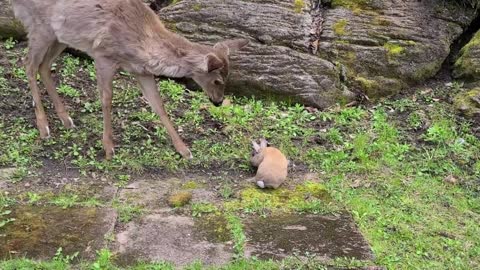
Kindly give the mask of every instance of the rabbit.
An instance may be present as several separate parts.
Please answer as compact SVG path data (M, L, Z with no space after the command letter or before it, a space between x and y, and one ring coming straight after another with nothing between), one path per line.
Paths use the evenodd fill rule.
M251 141L254 149L250 161L253 166L258 168L257 172L255 177L249 181L255 181L257 185L261 188L272 188L276 189L284 182L288 174L288 170L287 170L289 162L282 152L278 149L274 147L268 147L268 142L264 139L260 139L260 145L255 141Z

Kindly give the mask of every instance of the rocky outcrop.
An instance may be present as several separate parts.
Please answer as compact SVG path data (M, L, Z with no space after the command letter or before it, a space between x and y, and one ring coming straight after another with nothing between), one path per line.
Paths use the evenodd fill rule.
M211 44L224 38L237 37L247 38L252 41L246 49L232 55L232 71L229 82L229 91L240 94L262 96L285 99L319 107L326 107L342 99L351 99L354 95L342 87L339 70L334 63L309 53L309 34L313 18L309 11L309 7L305 5L295 5L293 1L282 1L278 0L264 1L234 1L212 0L199 1L185 0L162 9L159 14L169 28L180 33L192 40Z
M25 31L21 23L14 19L14 15L11 7L10 0L0 0L0 39L11 37L16 38L21 38L25 36Z
M234 68L230 82L230 91L243 94L270 95L291 99L322 108L352 98L352 93L362 92L371 98L397 93L403 88L420 82L436 74L449 54L450 46L472 20L475 14L473 10L447 1L349 0L331 0L328 5L316 4L310 5L310 1L267 0L263 1L183 0L162 9L159 14L169 28L197 41L211 43L226 37L244 37L252 41L248 49L233 56Z
M480 81L480 30L474 36L461 50L459 56L455 62L453 72L455 78L465 79L468 81Z
M226 38L240 37L249 39L251 43L246 49L232 55L232 71L228 85L228 92L244 95L253 95L293 101L321 108L353 100L359 95L365 95L371 98L381 97L396 93L407 87L423 81L436 73L449 54L451 45L472 21L475 15L474 9L457 4L453 1L423 0L311 0L243 0L235 1L213 0L144 0L151 8L156 9L168 28L181 34L194 41L211 44ZM14 20L8 0L0 0L0 36L23 36L23 27ZM476 67L468 62L470 56L479 54L471 47L464 50L461 60L457 61L455 75L468 78Z

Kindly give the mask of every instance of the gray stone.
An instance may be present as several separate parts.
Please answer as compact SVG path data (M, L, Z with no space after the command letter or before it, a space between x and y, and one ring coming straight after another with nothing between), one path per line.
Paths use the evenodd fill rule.
M17 169L15 168L0 168L0 182L7 181L11 179L15 174Z
M62 209L58 207L19 206L12 211L8 218L15 218L13 222L6 225L0 236L0 259L8 259L12 257L23 257L39 259L51 259L55 254L58 248L62 247L62 254L69 255L79 252L79 258L90 259L94 258L96 254L96 250L103 248L106 244L105 235L112 232L115 224L117 215L115 210L106 208L78 208Z
M339 257L355 258L361 260L373 260L373 254L368 244L356 227L354 222L350 215L344 214L337 216L326 216L291 214L285 214L267 217L269 218L256 217L247 220L245 226L247 241L245 252L248 257L255 256L264 259L282 259L286 257L294 255L301 256L308 254L324 259L331 259Z
M17 39L25 37L26 33L21 23L17 20L14 17L13 11L9 0L0 0L0 39L11 37L13 37Z
M223 243L219 242L214 243L205 240L203 235L197 231L194 220L190 217L180 216L164 216L160 214L155 214L143 217L140 221L128 223L125 229L117 234L115 248L119 255L119 264L126 265L134 264L136 260L158 261L162 260L174 263L177 266L183 266L192 262L198 260L207 265L219 265L224 264L231 260L233 255L232 248Z
M264 96L300 102L314 107L325 108L337 102L346 102L354 98L359 90L374 98L397 93L404 88L422 81L436 74L449 54L451 45L476 15L473 9L456 4L452 1L405 1L387 0L365 1L338 1L342 6L312 8L309 1L305 1L305 6L299 9L289 0L252 1L194 0L184 0L159 10L159 15L165 22L166 26L192 40L211 44L224 38L237 37L248 38L251 42L247 49L232 55L232 71L227 90L235 94Z

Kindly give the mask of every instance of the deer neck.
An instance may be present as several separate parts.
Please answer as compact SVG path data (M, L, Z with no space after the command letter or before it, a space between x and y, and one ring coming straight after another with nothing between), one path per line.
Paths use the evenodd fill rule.
M173 33L168 33L168 35L160 35L153 38L145 44L151 43L150 44L147 49L149 57L146 67L148 71L156 75L160 75L175 78L187 77L191 78L196 68L195 63L202 61L205 49L205 46L191 42L184 38Z

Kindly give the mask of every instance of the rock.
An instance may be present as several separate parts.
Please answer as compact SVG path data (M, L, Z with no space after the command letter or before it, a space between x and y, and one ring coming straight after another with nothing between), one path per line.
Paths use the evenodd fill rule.
M448 1L406 1L384 0L368 1L338 0L331 2L334 8L325 10L323 14L324 18L323 31L320 37L319 50L319 55L325 59L332 61L338 61L345 66L348 85L351 89L360 89L370 98L376 98L398 93L401 89L423 81L435 75L450 52L450 46L462 33L464 28L471 23L475 15L474 10Z
M20 206L14 208L9 218L15 218L14 222L5 227L0 236L0 260L5 259L10 259L13 257L43 259L51 259L55 254L58 248L62 246L62 251L64 255L72 255L78 251L80 258L87 259L92 259L96 256L95 251L100 249L106 245L105 235L112 233L116 220L117 215L115 210L107 208L79 208L61 209L60 207L48 206L43 207L35 206Z
M263 259L283 259L290 256L314 256L318 258L325 258L332 259L340 257L354 258L360 260L373 260L374 256L370 247L357 228L351 216L347 214L343 214L335 216L302 215L300 214L283 214L279 215L273 215L268 218L256 217L245 220L245 230L247 241L245 249L247 258L253 256Z
M16 168L0 168L0 181L6 181L12 179L12 178L15 174L17 170Z
M241 37L249 39L251 43L241 51L231 55L231 63L232 69L228 85L227 92L243 95L252 95L299 102L312 106L324 108L341 100L351 99L355 96L342 86L338 69L334 63L318 57L310 53L308 47L312 17L309 12L296 10L292 1L235 1L207 0L200 2L192 0L184 0L162 9L159 13L166 26L193 41L211 44L226 38ZM305 1L306 11L309 4Z
M480 80L480 30L474 36L461 50L459 56L455 62L453 72L454 78L461 78L476 81Z
M260 96L300 102L309 106L324 108L338 102L347 102L355 98L354 93L360 91L373 98L397 93L407 86L420 82L436 74L449 54L451 45L476 15L473 9L456 4L452 1L408 1L386 0L363 1L343 0L331 1L330 7L317 4L311 5L309 1L296 1L278 0L262 1L184 0L159 10L159 14L168 28L194 41L212 44L225 38L234 37L248 38L252 42L245 50L232 55L232 70L227 90L235 94Z
M194 221L191 217L179 216L164 216L160 214L147 215L138 222L131 222L127 224L126 228L118 233L116 238L115 251L119 253L119 260L122 265L127 265L132 264L139 260L156 261L162 260L174 263L177 267L186 265L195 261L199 261L206 265L219 265L227 263L233 256L232 248L221 242L209 242L204 239L204 234L198 231Z
M26 33L24 29L22 24L17 20L14 17L13 11L9 0L0 0L0 39L11 37L18 39L25 37Z
M480 87L477 87L468 91L462 92L456 95L454 99L454 105L455 109L465 116L474 120L478 123L480 123Z

